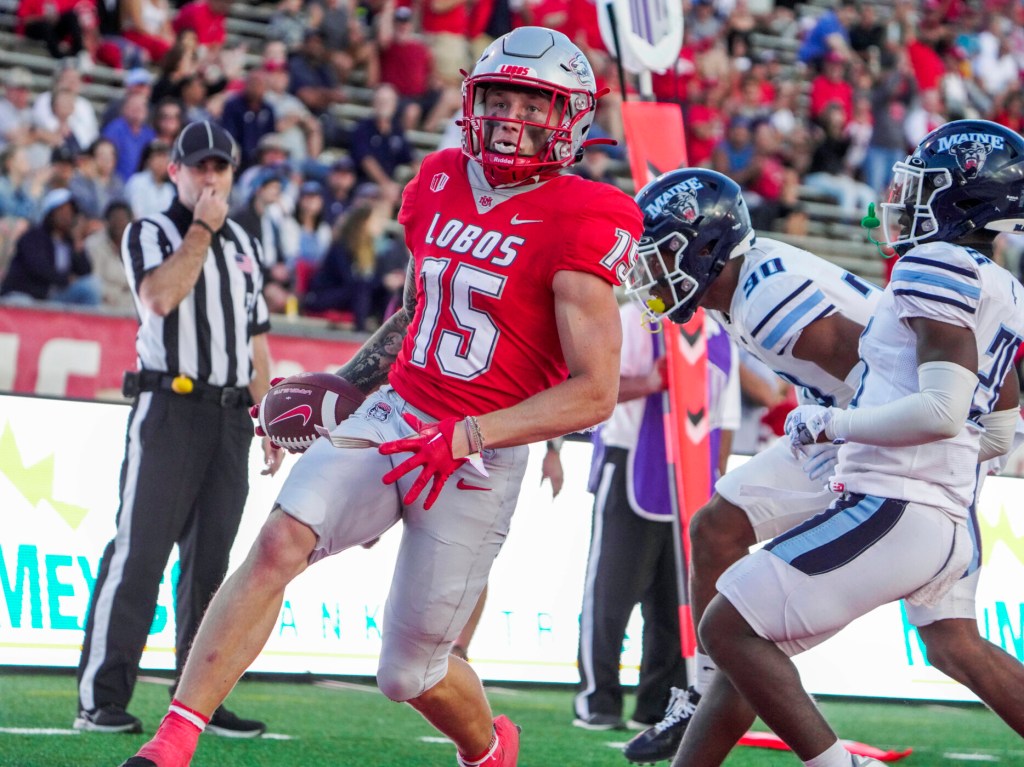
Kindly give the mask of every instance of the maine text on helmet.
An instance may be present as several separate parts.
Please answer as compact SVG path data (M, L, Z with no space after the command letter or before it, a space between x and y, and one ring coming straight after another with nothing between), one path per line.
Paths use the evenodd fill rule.
M643 209L645 216L655 217L662 213L666 205L674 200L681 194L685 192L695 192L703 188L702 182L697 178L689 178L671 187L661 194Z
M987 145L994 149L1002 149L1005 145L1005 141L1004 137L990 134L974 132L967 133L959 133L948 136L940 136L938 142L938 152L948 151L952 147L967 142L972 141Z

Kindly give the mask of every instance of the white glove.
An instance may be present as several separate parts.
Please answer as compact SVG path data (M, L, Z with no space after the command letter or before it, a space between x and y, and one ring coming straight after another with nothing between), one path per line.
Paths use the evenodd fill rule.
M802 465L802 469L811 481L824 480L832 476L837 465L838 459L838 452L840 445L828 443L805 446L803 450L806 459Z
M834 417L835 409L817 405L801 405L790 412L785 421L784 429L790 441L790 448L796 456L807 456L806 446L817 443L820 436L824 433L828 436L827 429ZM842 444L845 440L833 440L834 444Z

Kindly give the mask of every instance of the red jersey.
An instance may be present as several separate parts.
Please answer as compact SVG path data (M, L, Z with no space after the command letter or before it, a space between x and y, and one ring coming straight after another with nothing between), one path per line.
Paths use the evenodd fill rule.
M415 268L417 307L389 381L407 401L438 419L490 412L509 407L567 379L568 372L559 341L554 310L553 276L560 270L592 273L612 284L620 283L642 229L642 215L632 199L614 187L566 174L525 190L492 190L483 183L471 187L466 159L458 148L433 153L424 160L416 177L406 186L399 215Z

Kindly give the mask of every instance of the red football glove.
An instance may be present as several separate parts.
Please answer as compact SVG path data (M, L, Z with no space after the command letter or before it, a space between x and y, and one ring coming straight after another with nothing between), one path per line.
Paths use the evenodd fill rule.
M418 432L418 436L395 440L381 444L378 448L379 454L388 455L404 452L413 452L411 456L385 474L381 480L386 484L392 484L409 472L420 467L420 473L404 497L403 502L407 505L414 503L432 479L431 487L424 502L424 509L429 510L435 502L448 478L461 466L467 462L467 458L453 458L452 453L452 437L457 418L450 417L433 424L425 424L412 414L404 412L403 419Z
M257 403L250 407L249 412L250 417L255 421L254 430L255 436L263 438L267 436L259 422L260 403ZM285 379L282 377L276 377L270 380L270 388L272 388ZM271 445L275 448L280 450L282 446L271 440ZM292 450L288 450L293 453L303 451Z

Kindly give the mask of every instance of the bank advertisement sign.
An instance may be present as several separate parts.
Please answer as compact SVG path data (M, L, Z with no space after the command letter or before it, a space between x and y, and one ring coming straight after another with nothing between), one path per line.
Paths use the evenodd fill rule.
M0 665L76 667L87 607L105 545L113 535L128 406L119 404L0 395ZM470 653L474 666L486 680L575 683L578 623L589 538L593 498L585 490L590 458L589 445L569 442L563 448L566 487L556 500L539 478L543 448L534 449L509 538L492 571L488 601ZM401 532L399 525L369 549L357 548L316 564L289 586L279 619L253 671L373 676L376 670L386 598ZM806 686L814 693L944 700L975 700L972 695L927 664L922 644L898 604L882 607L797 660ZM1023 480L997 477L986 482L979 515L984 545L984 568L977 597L980 633L1018 659L1024 659L1024 519L1019 508ZM174 668L174 587L178 572L176 551L167 565L142 665L145 670ZM255 442L250 461L251 493L232 555L232 570L246 554L294 458L290 456L277 478L260 477L262 458ZM637 612L630 624L623 654L623 682L635 684L643 629Z

